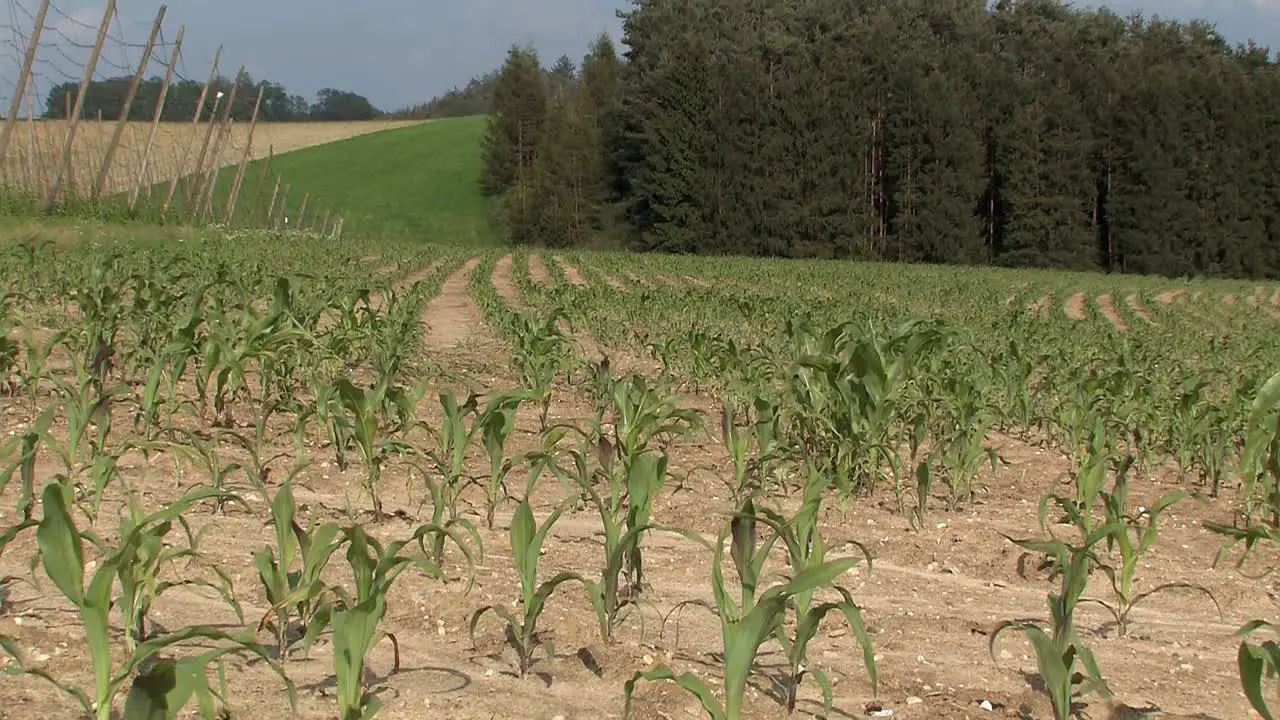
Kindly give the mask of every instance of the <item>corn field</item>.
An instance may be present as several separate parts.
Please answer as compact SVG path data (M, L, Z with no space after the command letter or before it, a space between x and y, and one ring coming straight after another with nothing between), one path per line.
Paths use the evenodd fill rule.
M1013 271L530 251L476 253L418 244L355 245L314 233L198 232L175 239L13 240L0 251L0 470L0 717L538 718L1027 717L1269 717L1276 707L1275 554L1280 535L1280 293L1275 286Z

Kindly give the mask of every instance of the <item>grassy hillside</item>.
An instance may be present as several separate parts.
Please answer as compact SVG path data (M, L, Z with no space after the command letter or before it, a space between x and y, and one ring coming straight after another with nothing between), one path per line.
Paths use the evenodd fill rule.
M310 193L309 208L331 209L345 217L344 234L349 237L412 239L467 247L499 245L500 238L493 223L490 201L477 190L481 169L480 146L486 120L480 116L436 121L366 135L275 156L270 162L270 170L289 184L289 215L295 217L304 193ZM263 182L263 160L250 164L238 205L238 217L264 215L272 192L271 181ZM235 171L226 167L221 171L215 205L222 208Z

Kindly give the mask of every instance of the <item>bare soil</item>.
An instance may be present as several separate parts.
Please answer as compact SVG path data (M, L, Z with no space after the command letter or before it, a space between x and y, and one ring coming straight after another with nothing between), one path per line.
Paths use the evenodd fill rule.
M652 287L652 283L648 279L644 278L633 272L629 271L626 274L628 279L633 283L643 287Z
M513 308L519 308L523 305L520 293L515 284L512 277L512 256L508 254L503 256L496 262L490 279L497 293Z
M1048 319L1051 299L1051 295L1043 295L1028 305L1028 309L1031 313L1039 315Z
M937 490L923 530L912 531L885 486L842 507L827 502L821 526L833 556L852 552L846 541L862 542L874 557L870 572L863 566L839 580L860 604L875 647L880 687L873 691L850 633L832 614L809 647L809 666L825 668L833 678L836 711L828 718L864 718L874 707L892 710L896 720L1050 717L1029 645L1018 634L1007 634L989 651L992 630L1003 620L1047 618L1046 594L1056 589L1007 538L1038 537L1037 500L1069 470L1061 455L994 432L989 438L1003 462L979 477L975 502L948 512L944 487ZM463 505L481 531L485 552L469 592L464 581L440 583L409 570L391 591L382 627L399 641L400 671L392 674L392 645L384 640L371 654L370 678L390 720L443 716L460 720L621 718L623 682L660 662L718 684L721 638L718 620L694 605L672 612L682 601L710 601L711 553L675 535L654 532L643 544L649 584L642 611L625 621L612 645L601 641L594 616L579 586L566 582L549 600L539 627L555 651L522 680L512 672L512 654L493 615L479 622L473 644L466 627L473 611L491 603L515 604L519 591L505 534L512 506L504 503L493 531L483 527L482 495L472 489ZM1095 607L1081 608L1078 626L1118 699L1128 706L1160 708L1152 717L1249 718L1235 672L1236 630L1246 619L1275 617L1268 583L1247 579L1227 562L1212 566L1220 542L1202 528L1204 521L1230 522L1235 499L1229 493L1177 505L1161 517L1159 542L1142 562L1137 588L1182 581L1208 586L1222 607L1222 618L1206 599L1179 590L1156 595L1132 614L1129 636L1119 637L1109 615ZM209 622L235 629L257 622L267 610L250 557L272 538L262 496L248 494L254 512L192 513L192 523L210 527L202 548L232 578L246 618L242 622L218 600L199 589L177 588L162 596L151 617L164 629ZM38 586L12 582L0 619L0 634L15 638L32 665L85 687L91 680L77 618L42 575ZM654 520L715 537L729 508L725 453L710 434L699 434L670 445L672 479L654 507ZM470 342L484 330L466 287L475 258L451 275L428 309L430 349L451 349L450 361L484 370L465 382L476 391L511 388L511 373L493 351ZM309 440L303 448L317 460L295 480L301 518L346 523L346 507L368 507L361 495L359 462L342 472L332 464L331 451ZM594 578L602 561L598 521L589 512L570 509L550 531L538 576L570 570ZM227 669L231 717L290 718L281 682L261 665L233 659ZM326 720L335 714L332 644L326 634L307 657L291 657L286 669L300 691L296 718ZM384 542L405 537L426 518L421 481L399 465L386 467L380 484L391 519L365 527ZM73 705L33 677L6 677L0 688L0 720L73 717ZM132 453L121 462L122 475L153 509L176 498L194 475L175 476L173 457ZM772 642L758 656L744 717L759 720L788 718L772 683L786 662ZM632 718L700 718L692 697L669 683L640 684ZM26 577L36 538L28 531L0 556L0 576ZM1131 502L1149 504L1164 492L1188 486L1169 474L1136 477ZM583 419L592 412L573 387L558 387L552 410L552 421ZM525 408L506 451L513 456L539 448L536 411ZM27 420L24 403L0 397L0 433L16 432ZM557 482L542 482L531 496L539 522L564 495ZM818 686L807 680L796 718L821 714ZM683 403L714 417L715 400L693 395ZM1092 580L1086 596L1110 599L1101 573ZM349 577L340 554L330 564L332 583ZM103 511L100 531L113 527L118 501ZM272 451L295 453L287 432L281 432ZM1093 697L1088 708L1095 718L1108 717L1106 705ZM0 497L8 524L15 497L12 488ZM49 458L40 458L38 483L54 471ZM1261 573L1275 558L1251 560L1249 570ZM468 472L483 474L483 459L468 460ZM244 459L236 448L225 447L225 461ZM461 576L456 551L449 573ZM438 427L438 410L424 419ZM771 569L786 570L779 556Z
M1128 331L1127 325L1126 325L1116 309L1112 296L1107 293L1096 298L1097 303L1101 314L1114 326L1117 331L1124 333Z
M1085 309L1086 297L1083 292L1076 292L1067 299L1064 306L1064 311L1067 317L1074 320L1082 320L1086 318Z
M439 293L428 305L421 320L428 325L425 341L428 350L449 350L463 344L474 337L481 324L481 316L468 292L469 275L480 263L479 258L472 258L447 278Z
M566 280L571 284L576 286L583 287L587 285L586 281L582 277L577 268L567 262L562 256L557 255L553 257L555 261L562 266Z
M1157 301L1165 305L1170 305L1176 301L1185 302L1185 295L1186 291L1182 289L1161 292L1156 297Z
M1146 307L1143 303L1141 298L1138 294L1134 293L1126 296L1126 303L1132 312L1141 319L1149 324L1155 325L1157 324Z
M548 271L540 256L535 253L531 253L528 257L528 267L530 278L534 283L544 287L549 286L551 283Z

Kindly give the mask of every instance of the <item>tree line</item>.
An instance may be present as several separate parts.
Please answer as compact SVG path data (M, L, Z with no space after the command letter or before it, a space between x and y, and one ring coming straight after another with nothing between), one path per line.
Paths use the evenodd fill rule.
M236 80L220 76L211 84L202 109L202 116L207 118L219 92L224 93L219 103L219 113L225 112L225 102L231 102L231 115L234 120L248 122L252 116L260 85L264 88L259 120L266 122L308 121L312 120L353 121L374 119L384 115L364 97L352 92L329 88L318 91L314 104L301 95L292 94L280 83L255 80L247 72L241 76L233 99L231 91ZM132 77L116 77L92 82L86 90L82 116L118 120L123 113ZM191 121L201 97L203 83L192 80L176 80L170 84L161 115L163 121ZM128 112L129 120L152 120L163 86L163 78L155 77L141 81ZM68 82L52 87L46 99L45 118L64 120L74 108L79 92L79 83Z
M485 189L501 198L503 220L512 241L565 245L622 243L636 250L1021 266L1181 275L1280 277L1280 67L1267 48L1230 44L1204 21L1185 23L1069 6L1057 0L635 0L623 17L626 52L619 58L607 36L599 38L577 72L566 58L544 71L534 48L513 47L493 82L491 120L485 148Z

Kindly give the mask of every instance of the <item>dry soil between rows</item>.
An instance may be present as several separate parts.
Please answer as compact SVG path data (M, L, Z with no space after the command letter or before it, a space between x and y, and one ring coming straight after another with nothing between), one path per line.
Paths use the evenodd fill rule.
M424 341L428 350L450 350L475 338L482 323L480 313L468 293L469 274L480 264L479 258L471 258L446 279L438 295L429 302L422 319L429 327Z

